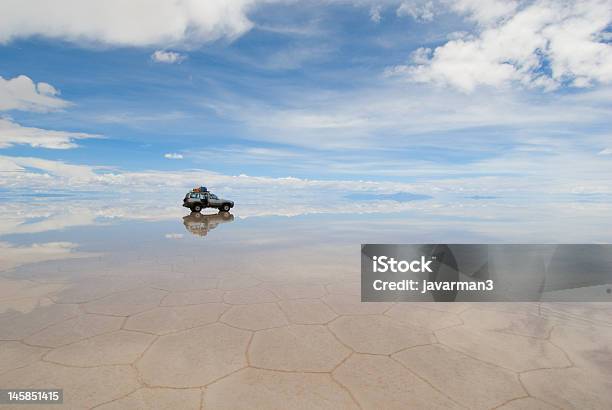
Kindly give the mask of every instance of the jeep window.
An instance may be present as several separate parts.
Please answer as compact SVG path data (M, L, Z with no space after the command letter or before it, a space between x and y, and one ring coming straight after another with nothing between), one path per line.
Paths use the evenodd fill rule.
M191 193L190 196L190 198L193 198L197 199L198 198L198 194L196 193Z
M218 199L218 197L216 195L212 194L209 196L213 199Z

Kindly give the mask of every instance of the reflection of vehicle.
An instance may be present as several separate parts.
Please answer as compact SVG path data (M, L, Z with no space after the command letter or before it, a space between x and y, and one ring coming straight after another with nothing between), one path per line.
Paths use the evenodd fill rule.
M220 212L216 214L202 214L198 212L193 212L189 215L183 217L183 222L187 230L194 235L206 236L209 231L215 228L220 224L234 221L234 216L228 212Z
M194 190L187 193L183 201L183 206L189 208L193 212L199 212L205 208L215 208L227 212L234 206L234 202L229 200L223 199L208 191L196 191Z

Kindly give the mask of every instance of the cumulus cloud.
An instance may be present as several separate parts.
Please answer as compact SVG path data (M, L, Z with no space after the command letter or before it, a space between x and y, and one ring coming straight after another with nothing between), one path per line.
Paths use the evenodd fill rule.
M49 84L43 82L35 83L28 76L21 75L11 79L5 79L0 76L0 111L14 110L31 111L48 111L60 109L69 105L69 103L59 97L59 91Z
M498 87L513 83L550 90L565 85L576 87L584 87L599 83L612 83L612 47L606 39L612 19L612 2L608 0L537 0L524 5L514 2L459 0L452 3L455 10L466 14L482 28L472 36L454 39L435 49L420 51L416 59L411 64L396 66L387 72L392 74L404 76L411 81L448 85L470 93L480 85ZM423 56L428 54L429 58L424 61Z
M166 153L165 155L164 153L164 158L168 159L172 159L177 160L183 159L183 155L178 153Z
M221 38L232 39L249 30L252 25L246 14L249 8L256 0L132 0L128 2L121 0L82 0L78 1L68 0L43 1L25 0L3 0L0 4L0 43L6 43L15 39L36 36L61 39L81 44L90 43L123 46L162 46L185 45L216 40Z
M151 59L156 62L170 64L183 62L182 61L187 57L184 55L176 52L160 50L156 50L151 56Z
M60 98L58 90L50 84L43 82L36 83L24 74L11 79L0 78L0 112L13 110L45 112L66 108L70 103ZM32 147L38 147L54 149L66 149L78 147L76 140L91 138L96 138L100 136L84 133L49 130L23 126L6 117L0 117L0 149L16 145L28 145Z
M51 149L68 149L78 147L76 140L92 138L99 138L99 136L91 134L84 133L49 130L31 127L25 127L18 124L7 118L0 118L0 149L20 144Z

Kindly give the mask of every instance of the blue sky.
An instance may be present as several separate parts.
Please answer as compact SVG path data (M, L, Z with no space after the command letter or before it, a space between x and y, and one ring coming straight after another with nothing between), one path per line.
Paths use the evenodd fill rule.
M183 21L186 11L161 0L158 7L135 4L135 11L122 9L121 2L105 2L108 16L94 11L102 2L90 1L68 10L84 23L77 24L51 12L46 20L37 2L7 2L0 11L0 76L7 82L25 75L32 82L16 91L0 82L0 115L6 123L0 129L1 186L8 189L37 184L42 175L61 187L136 185L147 179L158 183L166 171L170 185L184 177L185 184L208 178L218 185L239 175L267 178L266 187L281 178L322 181L343 181L348 190L359 181L372 181L371 188L386 194L411 190L427 195L462 193L471 195L610 194L612 164L610 2L604 0L488 2L474 0L414 1L237 1L227 8L227 2L215 1L203 14L172 31L165 25L150 27L147 21ZM46 131L83 133L79 136L53 134ZM40 82L50 84L52 92L38 86ZM155 60L155 52L171 61ZM192 9L191 1L176 3ZM56 7L73 7L61 0Z

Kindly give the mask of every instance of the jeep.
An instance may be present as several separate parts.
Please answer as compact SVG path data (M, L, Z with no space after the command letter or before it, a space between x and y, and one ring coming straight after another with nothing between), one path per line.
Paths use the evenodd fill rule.
M208 191L199 192L193 191L189 191L186 195L183 201L183 206L190 209L193 212L199 212L205 208L215 208L221 211L228 212L234 206L234 202L229 200L223 199Z

